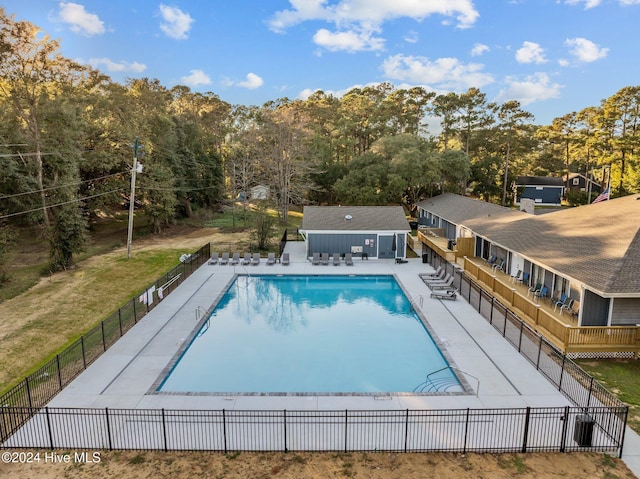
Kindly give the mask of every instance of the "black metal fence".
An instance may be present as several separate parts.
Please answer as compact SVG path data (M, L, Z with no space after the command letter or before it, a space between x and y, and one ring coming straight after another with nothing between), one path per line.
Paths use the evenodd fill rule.
M48 408L22 411L18 408L4 408L2 413L5 423L28 415L31 419L1 445L7 448L142 450L251 451L329 451L458 452L556 452L595 451L621 454L624 431L624 408L587 408L556 407L550 408L418 410L379 410L305 411L273 410L253 411L231 410L182 410L82 409Z
M507 307L457 266L432 253L434 266L441 266L455 278L454 283L461 295L473 307L513 346L566 397L574 404L586 410L592 407L607 408L626 425L628 410L627 406L561 351L528 325L525 321ZM599 423L599 427L612 434L609 423ZM604 417L594 416L595 420L605 419Z
M617 408L626 406L615 395L602 386L591 376L555 346L532 328L527 323L474 280L459 267L448 262L437 255L434 255L434 266L441 266L455 278L454 283L460 294L473 307L513 346L564 395L577 406L588 408L592 406L597 406Z
M449 452L550 452L593 451L622 453L628 408L598 383L464 273L444 261L443 266L455 273L456 283L462 295L566 396L579 407L497 409L338 411L137 410L118 409L42 408L44 404L156 305L157 289L173 288L210 257L210 245L206 245L38 371L0 398L0 446L7 448L46 448L163 450L250 451L381 451L416 452L420 451Z
M4 439L25 421L29 419L30 415L44 405L101 355L179 285L210 257L210 245L206 244L193 254L183 255L179 264L154 282L80 338L14 387L0 397L0 408L15 407L27 413L20 421L15 418L9 423L0 420L0 438Z

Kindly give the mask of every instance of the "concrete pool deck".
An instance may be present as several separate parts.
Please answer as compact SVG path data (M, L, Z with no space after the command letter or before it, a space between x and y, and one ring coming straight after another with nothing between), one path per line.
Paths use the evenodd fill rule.
M290 265L267 265L264 257L259 266L203 265L197 270L50 402L49 407L153 409L302 410L432 409L556 407L573 405L484 319L464 300L446 301L430 298L430 291L417 275L433 270L419 259L411 259L406 263L398 264L391 260L354 260L354 266L312 265L305 257L303 243L289 242L286 248L291 257ZM168 364L198 324L196 309L209 309L235 275L248 274L394 274L410 298L423 297L414 303L458 369L463 371L471 390L469 394L360 396L352 395L205 395L166 393L157 394L150 390ZM640 469L640 438L627 428L623 459L638 476Z
M257 266L203 265L160 303L102 356L52 400L49 406L56 407L227 409L407 409L538 407L571 405L569 401L541 375L464 300L444 301L430 298L430 292L417 274L433 270L418 259L411 259L408 263L398 264L391 260L354 260L354 266L312 265L304 256L303 244L289 242L286 249L291 255L291 265L267 265L265 259ZM235 275L246 274L394 274L410 298L424 298L414 303L458 369L462 371L473 391L463 395L385 395L376 396L322 395L313 396L279 395L196 395L169 393L154 394L150 389L181 346L197 326L196 309L208 310Z

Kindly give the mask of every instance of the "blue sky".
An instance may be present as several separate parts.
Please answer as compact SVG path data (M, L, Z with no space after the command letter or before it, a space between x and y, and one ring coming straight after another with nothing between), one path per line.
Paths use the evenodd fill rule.
M594 105L623 87L640 83L640 65L636 39L640 28L640 0L207 0L158 1L154 0L4 0L1 5L17 19L31 21L59 42L64 56L96 67L116 81L141 77L157 78L164 86L187 85L194 91L212 91L231 104L259 105L282 97L304 98L317 89L339 95L353 87L389 81L397 87L422 86L437 93L462 92L474 86L486 93L490 101L520 100L524 108L534 114L536 124L548 124L556 117Z

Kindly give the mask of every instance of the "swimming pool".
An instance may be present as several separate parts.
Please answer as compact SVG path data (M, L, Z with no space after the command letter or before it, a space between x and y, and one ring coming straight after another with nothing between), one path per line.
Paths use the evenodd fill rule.
M159 387L158 392L227 394L231 393L278 394L310 394L317 393L340 394L411 393L415 390L459 392L463 390L455 375L394 277L390 275L370 276L280 276L272 275L250 276L239 275L232 282L212 312L194 332L193 336L175 357Z

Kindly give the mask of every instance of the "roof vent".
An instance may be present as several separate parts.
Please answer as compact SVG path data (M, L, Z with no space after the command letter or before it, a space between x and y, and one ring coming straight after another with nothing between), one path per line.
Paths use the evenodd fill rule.
M353 219L352 215L346 214L348 215L345 215L344 219L348 221L352 220Z

